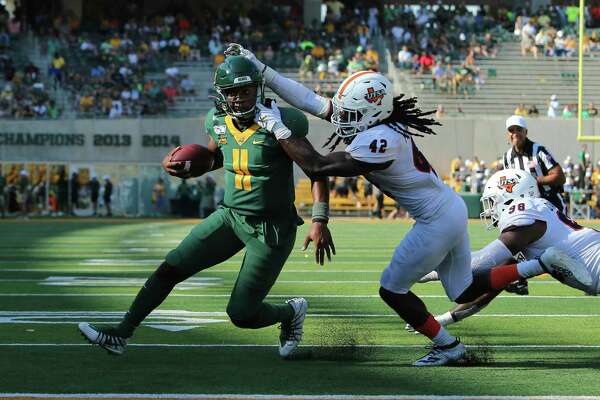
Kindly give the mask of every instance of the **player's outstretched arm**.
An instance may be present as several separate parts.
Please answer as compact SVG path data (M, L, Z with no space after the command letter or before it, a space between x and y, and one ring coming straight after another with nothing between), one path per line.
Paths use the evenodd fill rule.
M372 171L384 169L393 163L393 160L377 163L365 162L354 159L350 153L346 152L334 152L324 156L317 152L305 137L292 135L291 130L283 123L280 112L275 102L271 102L270 108L261 104L257 104L258 112L255 119L258 125L267 130L273 133L288 156L301 167L304 172L312 179L329 176L340 176L349 177L363 175Z
M240 55L245 57L255 64L256 67L262 72L266 85L285 101L293 106L320 118L327 119L330 117L332 108L330 99L319 95L310 89L299 83L282 75L256 58L254 54L240 45L235 43L230 43L224 53L226 56L233 55Z
M311 242L314 242L315 248L315 259L317 264L324 265L325 255L330 262L331 260L331 253L336 254L335 248L332 237L327 225L329 220L329 191L328 184L326 179L318 179L312 181L312 195L313 199L312 224L304 242L302 250L306 250Z

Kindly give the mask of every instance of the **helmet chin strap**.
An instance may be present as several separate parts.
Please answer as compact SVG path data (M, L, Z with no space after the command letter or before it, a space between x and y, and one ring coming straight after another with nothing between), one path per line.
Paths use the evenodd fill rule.
M254 124L254 117L256 113L257 108L255 104L250 111L241 114L243 115L234 115L236 114L231 115L232 118L237 126L242 130L244 130Z

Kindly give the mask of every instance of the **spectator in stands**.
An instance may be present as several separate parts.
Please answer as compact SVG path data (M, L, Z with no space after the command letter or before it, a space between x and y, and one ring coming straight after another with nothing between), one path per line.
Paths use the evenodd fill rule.
M366 69L365 61L363 55L364 54L360 51L355 51L354 55L347 65L347 70L349 75L363 70Z
M111 104L111 108L109 112L108 117L111 119L120 118L123 114L123 104L121 100L118 96L115 96L112 100Z
M522 116L526 116L528 115L528 111L524 104L522 103L516 107L516 108L513 113L515 115Z
M413 55L410 51L409 51L407 46L405 45L404 45L398 54L398 61L400 68L409 69L413 68L413 61L412 63Z
M574 56L577 50L578 44L576 39L574 35L568 35L564 45L565 51L565 56L570 57Z
M438 104L438 105L436 109L435 117L436 119L440 119L444 117L445 116L445 112L444 108L442 104Z
M53 77L55 82L55 86L62 84L64 68L66 63L65 60L60 53L55 53L51 62L51 65L49 69L49 74Z
M75 215L75 209L79 207L79 195L80 187L79 176L77 172L73 172L70 182L70 205L69 214L73 216Z
M183 78L180 83L181 91L182 89L183 94L189 95L193 95L195 92L194 88L194 84L190 77L187 75L185 75L181 78Z
M187 183L186 179L182 179L182 181L177 189L176 196L179 214L183 217L192 217L195 213L192 207L192 199L193 195L192 193L192 189Z
M584 112L584 117L588 117L595 118L598 116L598 110L591 101L588 105L587 109Z
M550 97L550 102L549 100L548 105L547 116L551 118L555 118L559 115L560 105L555 94L554 94Z
M97 216L98 203L100 188L100 184L98 180L96 175L92 175L92 177L89 183L90 197L92 205L93 212L93 216Z
M18 189L18 196L20 208L20 214L22 218L27 219L29 218L32 202L32 188L30 180L28 170L22 169L19 174Z
M365 69L376 71L379 69L379 56L378 52L374 49L372 45L368 45L367 50L364 57Z
M562 117L565 118L569 118L573 117L574 114L570 104L565 104L565 105L562 112Z
M95 103L94 95L93 97L91 93L87 93L82 96L81 97L79 101L79 111L83 113L91 112L94 107Z
M536 50L538 50L535 44L536 28L531 22L532 21L527 21L521 30L521 52L523 56L526 56L528 52L531 52L536 59L538 55Z
M105 175L104 178L104 186L103 199L106 210L106 216L111 218L112 214L111 203L112 199L113 189L113 184L110 179L110 175Z
M528 115L532 117L536 117L539 116L539 111L536 106L535 104L532 104L528 111Z
M567 54L566 44L566 40L564 37L564 32L561 30L559 30L556 35L554 39L554 55L555 55L559 57L564 56Z
M162 178L158 178L152 189L152 195L151 200L153 207L153 212L155 216L159 216L163 215L165 211L166 201L166 189Z
M327 71L330 77L335 79L340 77L339 64L338 60L334 55L330 55L329 58L327 66Z

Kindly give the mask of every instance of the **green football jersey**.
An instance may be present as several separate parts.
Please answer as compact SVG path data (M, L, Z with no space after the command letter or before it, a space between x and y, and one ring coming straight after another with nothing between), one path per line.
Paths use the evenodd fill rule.
M219 113L213 108L208 113L205 120L206 132L215 142L223 154L223 166L225 170L224 206L234 209L242 215L263 216L283 216L295 213L294 203L295 197L293 175L293 162L286 154L273 134L260 127L255 123L244 131L240 131L234 124L232 117L223 113ZM291 108L280 108L282 119L294 136L305 137L308 131L308 122L306 116L298 110Z

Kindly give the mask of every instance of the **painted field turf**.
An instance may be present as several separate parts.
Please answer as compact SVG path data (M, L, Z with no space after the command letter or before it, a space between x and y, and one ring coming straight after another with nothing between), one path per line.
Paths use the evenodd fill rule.
M279 303L290 297L305 296L310 303L302 347L294 360L282 361L277 354L278 327L250 331L235 328L224 313L242 253L180 285L136 333L125 356L111 357L99 348L85 345L76 328L78 322L110 323L118 321L145 280L166 254L191 229L193 221L0 221L0 393L168 393L316 395L323 394L378 395L600 395L600 298L587 296L545 277L530 282L530 296L503 295L477 316L450 327L450 332L461 337L473 356L473 363L465 366L417 369L409 364L426 352L427 339L404 331L404 324L377 296L379 274L387 264L395 247L411 225L407 222L334 219L331 224L338 255L323 267L315 265L311 251L307 256L299 249L308 225L300 227L296 246L268 300ZM414 286L434 314L445 311L451 306L438 282ZM469 225L473 250L496 238L497 232L488 232L477 222Z

